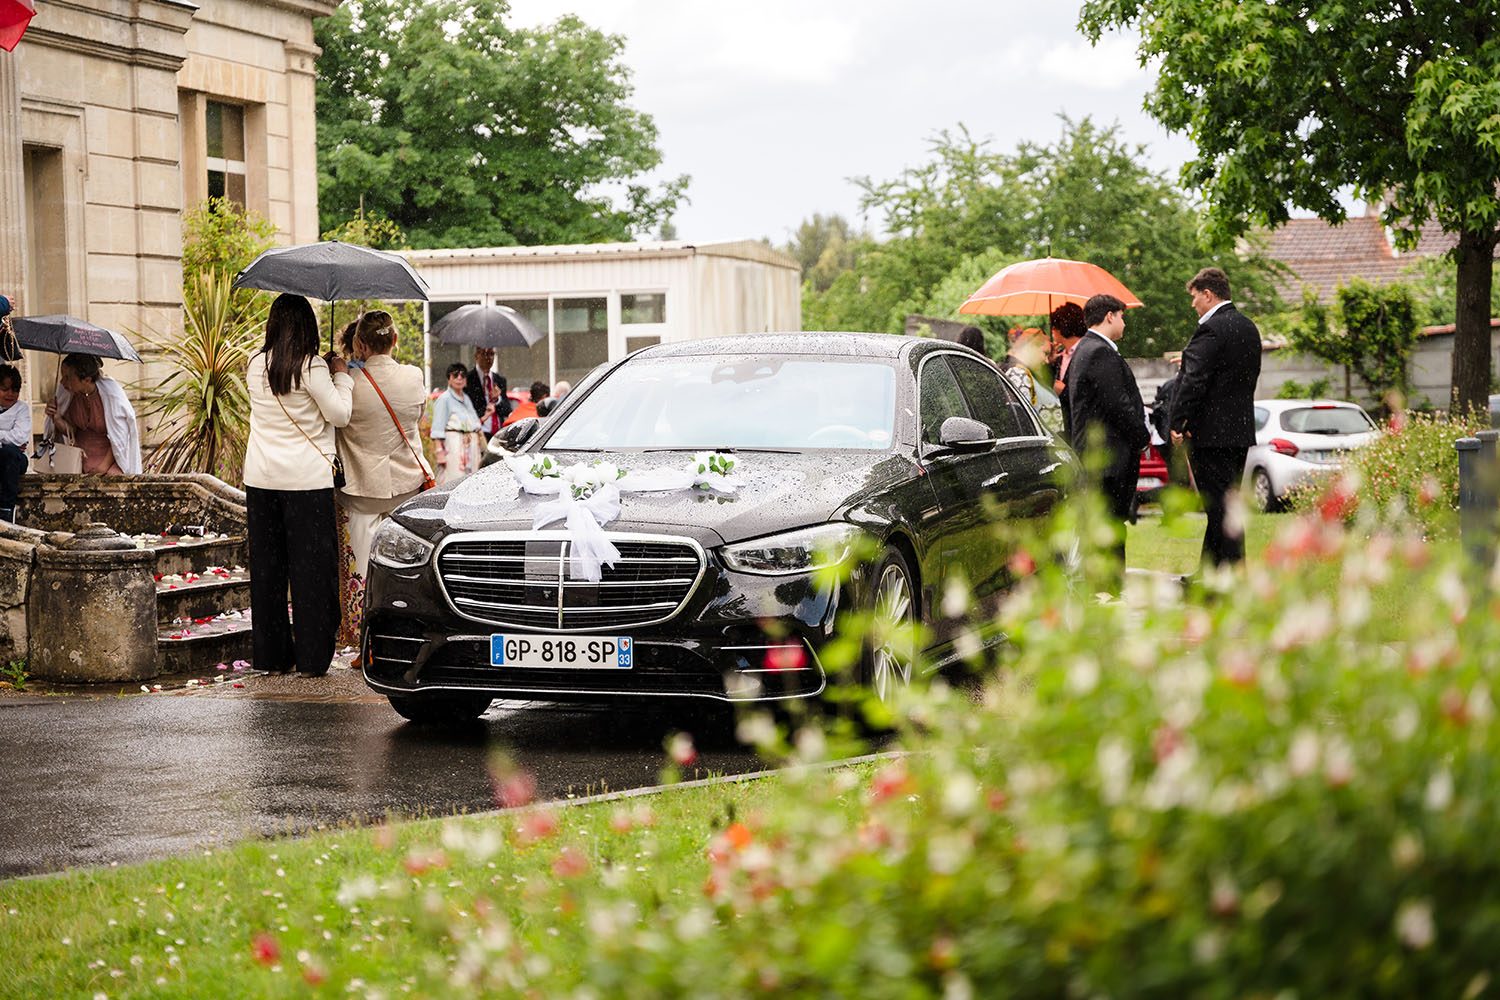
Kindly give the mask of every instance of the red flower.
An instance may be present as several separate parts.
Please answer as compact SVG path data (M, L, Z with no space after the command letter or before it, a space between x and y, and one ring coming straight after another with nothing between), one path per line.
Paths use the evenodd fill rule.
M280 950L276 939L270 934L266 932L258 932L252 940L252 954L255 961L262 965L269 966L276 964L280 958Z
M1036 571L1036 562L1029 553L1023 549L1018 551L1011 556L1008 562L1008 568L1012 575L1018 577L1023 577L1031 575Z
M678 732L670 738L667 749L670 757L675 764L681 767L691 766L699 757L690 734Z
M434 850L427 853L413 849L404 859L403 866L407 873L415 877L419 877L430 870L446 868L448 863L445 853L440 850Z
M517 829L522 844L529 844L550 838L558 832L559 824L555 815L548 810L540 809L526 814L521 820Z
M908 794L915 790L915 784L902 761L896 761L884 768L875 775L871 785L872 796L875 802L882 802L895 797Z
M498 777L496 786L496 797L500 806L506 808L522 807L531 803L535 799L536 785L534 776L526 771L516 770Z
M590 867L587 857L574 846L564 846L552 862L552 871L556 877L566 879L579 877L587 873Z
M1184 740L1183 732L1175 727L1168 725L1162 725L1154 733L1152 739L1153 753L1157 763L1161 763L1182 747Z
M1450 687L1442 693L1440 700L1440 708L1443 716L1451 722L1461 727L1467 726L1470 720L1470 715L1464 693L1456 687Z

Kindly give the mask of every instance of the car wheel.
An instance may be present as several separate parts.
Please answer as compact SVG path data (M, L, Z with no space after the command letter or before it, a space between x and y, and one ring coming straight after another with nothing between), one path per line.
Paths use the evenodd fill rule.
M470 722L480 717L490 706L492 700L488 695L459 693L435 693L426 695L406 696L387 696L392 708L404 718L415 723L438 725Z
M871 632L866 641L865 681L882 703L892 700L900 689L910 686L915 660L911 628L915 620L916 596L912 573L903 554L895 547L887 547L873 574L869 605Z
M1256 468L1252 475L1251 492L1255 508L1261 512L1275 512L1279 507L1279 502L1276 497L1273 485L1266 470L1262 468Z

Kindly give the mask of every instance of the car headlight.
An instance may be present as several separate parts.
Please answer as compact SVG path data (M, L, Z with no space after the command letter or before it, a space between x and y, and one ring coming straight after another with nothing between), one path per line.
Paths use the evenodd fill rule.
M370 556L372 560L389 567L408 569L424 565L428 561L433 550L433 545L402 526L392 519L387 518L381 522L372 540Z
M854 526L845 524L827 524L726 546L721 551L726 562L733 570L762 575L781 575L808 572L839 564L848 558L862 532Z

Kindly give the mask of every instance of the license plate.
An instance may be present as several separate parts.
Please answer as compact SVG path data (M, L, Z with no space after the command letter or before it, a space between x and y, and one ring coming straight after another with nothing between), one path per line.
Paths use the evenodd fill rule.
M541 668L633 669L633 641L630 637L583 635L519 635L491 634L491 665L500 667Z

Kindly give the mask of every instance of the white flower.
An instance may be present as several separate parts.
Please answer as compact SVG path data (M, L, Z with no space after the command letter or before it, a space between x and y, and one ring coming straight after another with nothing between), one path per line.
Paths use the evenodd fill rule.
M973 811L979 800L979 785L969 772L962 770L955 772L948 777L944 784L942 796L942 807L945 814L956 817L967 815Z
M1395 922L1397 935L1403 944L1415 950L1421 950L1430 946L1435 938L1435 926L1430 902L1423 900L1408 900L1401 905L1396 914Z
M1440 812L1446 810L1452 802L1454 790L1454 785L1452 775L1446 768L1434 774L1430 779L1426 788L1424 802L1429 811Z
M1294 736L1288 752L1287 770L1295 777L1302 777L1316 769L1321 751L1320 742L1316 733L1309 729L1304 728L1298 730Z
M1070 693L1082 696L1093 692L1097 686L1100 678L1100 666L1091 656L1080 656L1071 665L1067 674L1067 685Z
M1100 740L1096 753L1096 767L1099 773L1101 793L1104 802L1109 805L1116 805L1123 802L1130 785L1133 764L1130 750L1126 743L1117 736L1109 735Z

